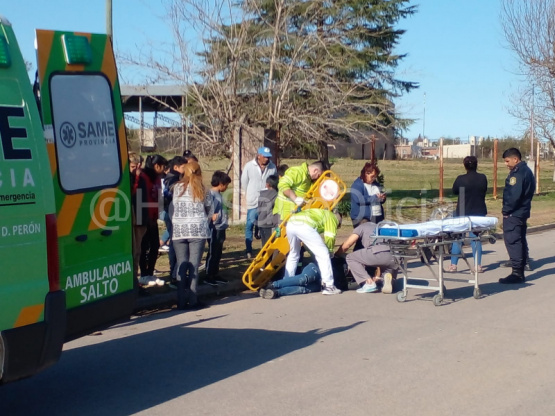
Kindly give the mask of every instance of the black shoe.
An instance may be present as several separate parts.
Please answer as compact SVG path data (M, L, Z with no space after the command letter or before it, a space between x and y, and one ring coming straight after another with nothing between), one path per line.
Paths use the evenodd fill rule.
M219 284L225 284L229 283L229 281L219 276L217 276L213 279Z
M204 283L213 287L217 287L218 286L218 282L213 278L205 278L204 281Z
M521 270L515 269L513 267L512 273L508 276L504 278L499 279L499 283L504 284L515 284L524 283L525 279L524 275Z
M527 262L524 269L526 271L533 271L533 269L530 264L531 263Z

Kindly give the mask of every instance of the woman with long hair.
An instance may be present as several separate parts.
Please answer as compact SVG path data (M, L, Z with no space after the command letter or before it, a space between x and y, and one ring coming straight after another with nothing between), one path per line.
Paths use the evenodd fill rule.
M172 240L177 259L178 301L178 309L197 309L206 306L199 302L197 297L198 275L198 270L204 250L206 241L211 235L209 227L209 219L213 214L212 200L209 193L203 184L200 164L190 159L184 167L184 171L182 179L174 185L173 194L173 202L171 215L173 228L172 233Z
M159 215L158 208L158 203L162 195L161 178L169 162L163 157L159 155L151 155L146 158L144 167L141 171L140 175L145 184L145 188L146 198L143 199L147 202L147 207L148 217L146 222L147 228L141 244L141 252L139 264L141 276L138 282L144 286L164 285L164 280L153 277L160 243L157 221Z

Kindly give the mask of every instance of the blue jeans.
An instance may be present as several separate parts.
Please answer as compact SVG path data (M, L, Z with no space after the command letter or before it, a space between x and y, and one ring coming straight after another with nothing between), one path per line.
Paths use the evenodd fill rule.
M166 228L166 229L162 234L160 238L161 242L164 244L168 243L168 241L170 238L172 233L172 229L171 218L167 211L161 211L159 217L160 220L164 221Z
M481 265L482 255L482 246L481 241L477 240L478 241L471 241L471 245L472 249L473 257L477 258L477 263L479 267ZM460 243L453 243L451 251L452 256L451 257L451 265L457 265L459 258L457 255L461 254L462 248ZM477 237L477 235L473 233L469 233L470 237Z
M299 275L288 277L273 282L267 287L276 291L278 297L283 296L309 293L321 291L321 279L319 271L317 267L314 263L309 263Z
M167 211L162 211L160 217L164 222L166 227L166 231L162 235L161 240L165 243L170 240L168 244L169 246L169 250L168 255L170 267L170 278L175 280L175 268L177 261L174 247L170 238L171 238L173 226L172 227L171 217Z
M258 215L257 208L247 209L247 215L245 229L245 235L246 253L252 253L253 231L255 224L256 226Z
M188 305L192 306L196 305L198 301L197 296L197 289L199 277L198 273L198 269L204 250L206 239L181 239L172 241L177 259L178 301L177 305L179 309L183 309Z
M212 227L211 234L211 238L208 245L208 252L206 260L206 274L208 278L214 278L218 275L222 254L224 243L226 239L226 229L218 230Z

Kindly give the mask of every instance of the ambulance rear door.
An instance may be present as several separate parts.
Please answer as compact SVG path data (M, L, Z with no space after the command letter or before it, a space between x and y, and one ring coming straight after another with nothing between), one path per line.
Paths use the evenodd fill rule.
M68 312L68 340L129 315L134 305L130 188L126 138L117 72L110 38L106 35L55 31L37 30L38 73L42 118L49 154L52 180L54 185L59 239L61 286L66 293Z

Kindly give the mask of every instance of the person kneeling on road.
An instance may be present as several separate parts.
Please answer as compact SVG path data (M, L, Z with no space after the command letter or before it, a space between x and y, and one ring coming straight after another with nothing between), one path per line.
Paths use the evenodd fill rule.
M305 245L307 249L311 251L315 257L321 275L322 285L322 294L327 295L331 295L340 294L341 292L334 284L333 271L330 256L333 251L337 230L341 223L341 215L324 209L310 208L294 214L290 218L286 226L286 232L290 248L290 251L286 261L284 278L295 276L298 263L300 257L301 243ZM319 234L323 232L324 236L324 241Z
M314 263L310 263L304 267L300 274L272 282L264 288L260 289L259 294L263 299L272 299L283 296L302 294L317 292L321 291L321 278L319 269Z
M376 231L377 225L371 222L367 222L360 225L353 230L353 234L350 235L335 253L336 256L340 256L346 252L350 247L360 240L362 244L362 248L351 253L346 256L346 262L353 276L358 284L363 286L357 290L357 293L369 293L376 292L380 281L380 277L371 277L367 272L366 267L374 267L379 268L384 271L382 293L390 294L393 290L393 280L397 275L397 266L393 257L390 251L389 245L379 242L374 238Z

